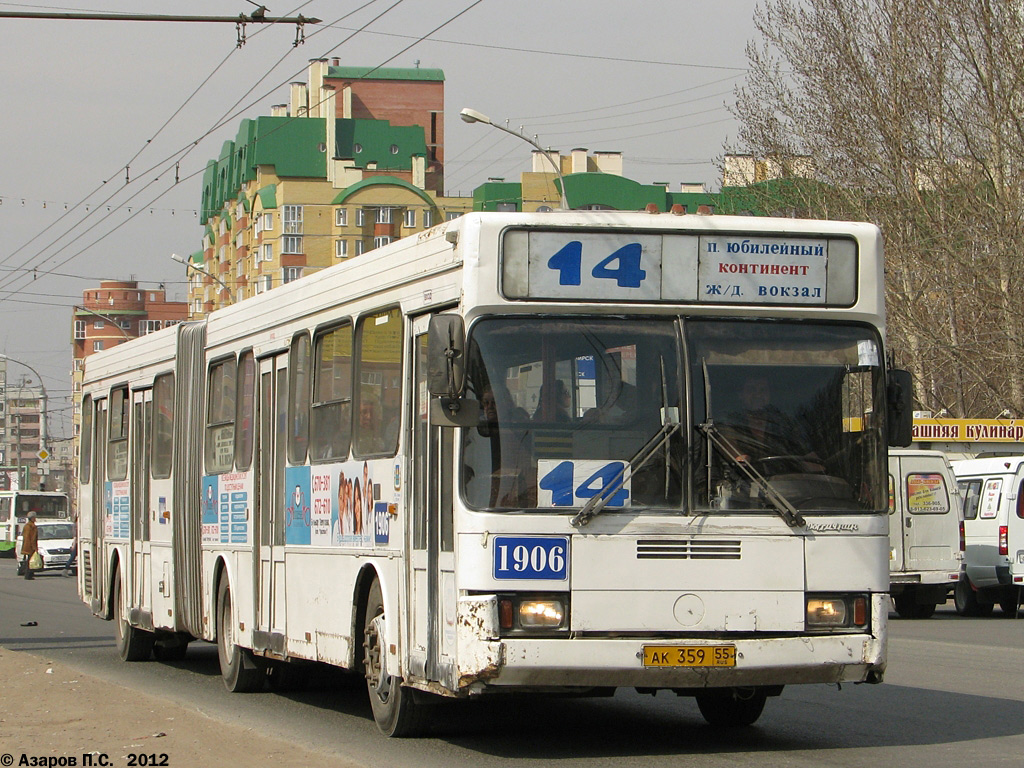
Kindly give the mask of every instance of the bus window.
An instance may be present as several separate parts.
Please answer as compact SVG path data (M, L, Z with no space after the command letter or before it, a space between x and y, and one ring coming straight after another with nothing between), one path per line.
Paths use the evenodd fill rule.
M293 338L289 363L290 378L289 389L290 396L288 410L288 457L291 464L302 464L306 461L309 438L310 382L310 341L308 333L302 332Z
M9 496L0 497L0 523L9 522L10 518L11 504L11 499Z
M93 437L93 404L91 396L87 395L83 398L82 411L82 421L79 442L81 455L80 460L81 465L78 480L79 484L88 485L91 480Z
M313 461L346 458L349 451L351 436L352 387L352 349L351 324L347 323L318 335L315 343L314 400L311 416L311 457Z
M206 472L210 474L217 474L231 471L233 467L235 402L236 396L236 363L234 358L229 358L212 365L210 372L205 451Z
M467 503L474 508L577 508L615 479L618 473L658 432L662 425L661 408L680 408L679 347L673 319L639 320L486 319L473 326L467 347L468 390L481 404L481 424L462 431L462 492ZM636 467L610 507L654 507L678 509L681 503L682 436L677 432L641 465Z
M235 444L236 468L239 472L248 470L252 462L254 439L255 434L253 421L255 390L255 362L252 350L247 350L240 355L238 370L238 382Z
M109 410L109 425L108 438L109 444L107 460L107 479L113 481L125 480L127 476L129 412L127 404L127 388L123 387L111 391Z
M169 373L156 377L154 384L154 411L151 448L152 454L151 472L154 479L168 479L171 474L173 454L174 394L174 373Z
M394 455L397 449L401 407L401 390L402 320L400 310L393 309L361 318L357 330L357 402L354 441L354 449L357 456Z

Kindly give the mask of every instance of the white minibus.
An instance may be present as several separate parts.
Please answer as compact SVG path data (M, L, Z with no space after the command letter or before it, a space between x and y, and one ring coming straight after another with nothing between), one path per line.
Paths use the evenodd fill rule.
M963 561L964 533L959 492L952 469L945 455L941 451L906 449L891 449L889 453L890 577L890 590L897 613L904 618L929 618L944 601L959 580Z

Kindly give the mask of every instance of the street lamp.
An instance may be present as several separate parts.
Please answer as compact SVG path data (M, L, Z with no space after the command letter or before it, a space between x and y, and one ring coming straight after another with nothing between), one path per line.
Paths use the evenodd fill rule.
M545 150L535 141L523 134L492 122L490 118L474 109L465 108L460 111L460 118L467 123L480 123L491 126L497 129L515 136L531 145L543 154L554 169L559 180L561 196L560 207L564 210L569 210L564 180L560 167L552 159L549 153Z
M38 378L42 397L42 404L40 412L40 432L42 440L41 446L41 450L44 450L48 444L47 425L46 419L47 403L48 398L42 376L30 365L22 361L11 357L5 354L0 354L0 360L8 361L17 363L27 368ZM19 484L21 481L21 468L22 464L21 453L21 420L19 416L18 458L18 464Z
M192 269L210 278L218 283L227 293L228 304L233 304L234 302L231 290L222 280L210 272L188 260L184 259L177 254L171 253L170 258L175 261L185 265L187 269Z

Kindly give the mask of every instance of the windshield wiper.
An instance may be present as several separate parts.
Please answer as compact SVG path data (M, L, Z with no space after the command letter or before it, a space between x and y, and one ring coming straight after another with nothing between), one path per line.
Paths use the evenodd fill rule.
M655 453L680 427L678 408L662 407L662 425L640 450L628 461L607 486L590 498L570 523L575 527L582 527L603 510L610 500L625 484Z
M709 420L697 427L709 440L714 447L752 483L758 488L762 496L767 499L778 514L790 527L803 527L807 523L793 504L771 484L771 482L746 460L739 457L743 454L717 429L712 420Z

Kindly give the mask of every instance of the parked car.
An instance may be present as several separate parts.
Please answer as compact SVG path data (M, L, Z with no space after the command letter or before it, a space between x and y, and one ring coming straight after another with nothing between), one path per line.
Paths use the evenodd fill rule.
M960 579L964 556L964 528L960 496L952 466L941 451L905 449L891 449L889 455L890 573L890 591L897 613L904 618L929 618L938 605L944 603Z
M75 529L74 523L67 521L37 521L38 537L38 550L43 561L44 570L64 568L70 557L74 545ZM22 538L20 531L17 538L16 551L20 561L22 546Z
M1020 605L1021 588L1024 584L1024 455L954 461L953 466L964 501L966 542L965 575L955 590L955 607L961 615L988 615L997 602L1004 612L1015 615Z

